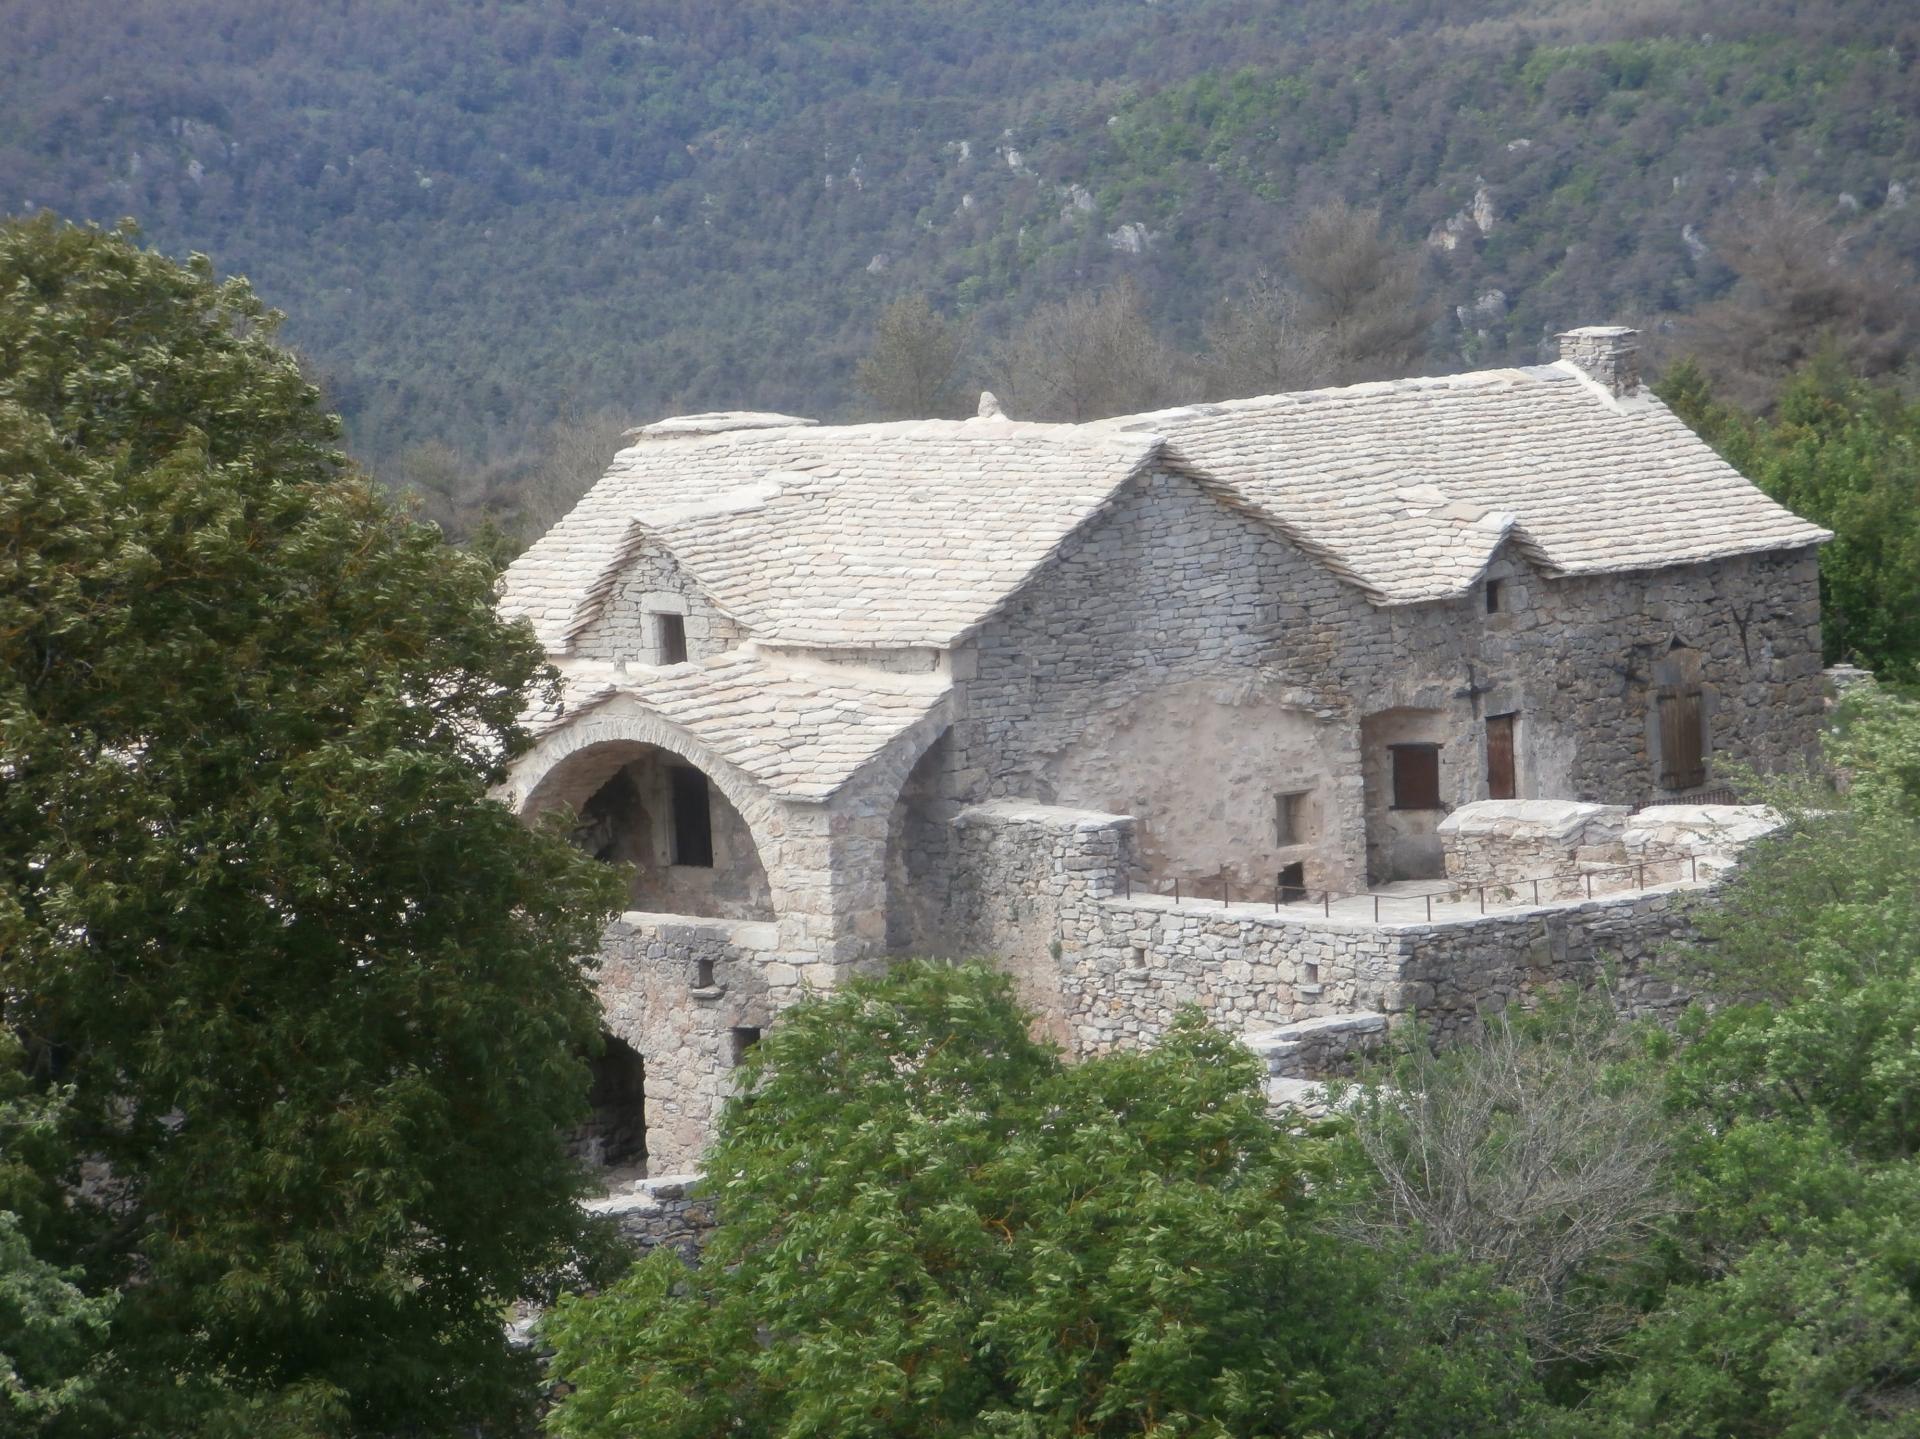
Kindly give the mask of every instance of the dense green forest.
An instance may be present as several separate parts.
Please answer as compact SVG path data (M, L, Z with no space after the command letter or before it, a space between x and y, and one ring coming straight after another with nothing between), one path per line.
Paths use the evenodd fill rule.
M853 377L886 302L917 291L991 341L1039 305L1130 277L1172 342L1198 348L1207 314L1275 263L1296 216L1333 198L1380 209L1388 235L1419 255L1436 308L1425 367L1531 360L1559 327L1622 318L1654 328L1728 288L1743 198L1784 188L1910 269L1920 252L1920 19L1895 0L1802 5L1783 0L1302 0L1053 0L740 0L719 6L678 0L169 0L0 1L0 210L139 221L163 251L201 250L293 317L286 330L346 418L351 447L383 474L523 476L559 416L594 417L600 434L670 411L749 405L836 418L865 414Z

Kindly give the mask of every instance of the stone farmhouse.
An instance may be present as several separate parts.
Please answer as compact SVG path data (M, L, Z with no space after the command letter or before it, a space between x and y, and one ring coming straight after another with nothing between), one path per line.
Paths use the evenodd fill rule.
M600 1075L598 1146L657 1174L696 1165L740 1053L800 994L893 954L996 955L1060 1041L1080 1053L1151 1038L1183 1000L1291 1055L1313 1035L1419 1009L1458 1016L1523 993L1544 974L1646 949L1683 921L1691 873L1646 874L1644 860L1688 852L1687 810L1654 835L1628 814L1708 792L1729 760L1776 770L1811 756L1823 708L1815 554L1828 534L1764 498L1639 385L1632 331L1598 327L1565 334L1558 363L1199 405L1085 425L1021 423L984 398L978 419L832 427L762 413L689 416L645 426L590 493L504 575L501 609L529 620L565 681L504 793L529 823L558 811L578 842L632 870L631 910L607 930L600 977L613 1041ZM1601 895L1500 891L1475 914L1449 881L1524 880L1604 860Z

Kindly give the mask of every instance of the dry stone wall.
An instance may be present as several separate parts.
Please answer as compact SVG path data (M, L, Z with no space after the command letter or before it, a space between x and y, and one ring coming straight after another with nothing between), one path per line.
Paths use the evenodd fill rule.
M695 1171L734 1084L733 1069L746 1034L762 1029L801 993L800 969L778 954L776 925L667 915L628 914L610 924L603 935L597 983L608 1031L638 1051L643 1061L647 1166L653 1175Z
M652 545L642 548L616 582L598 618L576 638L572 652L581 658L649 665L664 664L653 616L664 613L682 617L688 660L700 660L734 649L747 637L741 626L717 608L669 552Z
M1150 1043L1162 1035L1181 1005L1196 1004L1213 1023L1234 1033L1263 1032L1315 1018L1372 1011L1400 1021L1417 1015L1442 1036L1472 1028L1480 1013L1528 1002L1554 987L1609 982L1630 1012L1657 1012L1685 999L1661 973L1660 954L1693 933L1689 909L1700 889L1687 885L1505 911L1468 922L1376 925L1260 906L1177 903L1165 895L1125 894L1121 872L1129 841L1127 818L1003 801L970 809L956 820L957 851L980 882L948 891L951 930L972 950L1011 970L1024 998L1075 1053L1087 1054Z

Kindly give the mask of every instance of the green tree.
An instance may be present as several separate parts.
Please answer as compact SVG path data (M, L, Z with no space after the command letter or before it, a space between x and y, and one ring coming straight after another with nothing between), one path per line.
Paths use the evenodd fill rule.
M55 1419L74 1420L93 1403L107 1325L116 1298L112 1294L88 1297L78 1285L79 1273L57 1267L34 1253L20 1209L42 1223L62 1199L36 1163L58 1148L60 1123L69 1096L65 1090L32 1085L22 1070L18 1040L0 1028L0 1435L24 1432Z
M1281 1133L1265 1119L1254 1059L1189 1011L1154 1050L1106 1055L1071 1066L1031 1039L1006 977L981 968L914 964L791 1009L748 1061L745 1095L730 1106L707 1170L720 1221L697 1271L658 1251L602 1295L562 1301L546 1323L557 1375L574 1388L550 1422L567 1439L622 1436L1257 1435L1305 1433L1495 1433L1514 1400L1510 1312L1483 1291L1416 1313L1393 1307L1380 1270L1321 1225L1345 1187L1330 1145Z
M1309 334L1317 334L1330 382L1343 383L1402 377L1414 373L1429 351L1430 334L1440 310L1425 294L1422 251L1397 245L1384 231L1380 210L1334 201L1310 211L1288 237L1283 254L1285 267L1300 298L1297 320Z
M501 1334L502 1307L569 1260L580 1228L562 1130L583 1111L596 1008L580 962L612 897L607 878L557 839L527 831L486 790L527 739L516 718L546 670L532 636L494 618L489 568L391 507L333 451L337 423L272 336L276 317L198 256L185 268L139 247L132 233L68 227L46 217L0 228L0 1016L21 1047L8 1071L66 1095L53 1132L19 1156L6 1198L33 1257L90 1300L115 1296L99 1366L102 1433L436 1433L515 1416L526 1375Z
M1874 386L1849 374L1837 358L1828 354L1805 367L1785 386L1771 416L1759 419L1718 401L1700 368L1688 362L1675 367L1658 386L1661 394L1686 421L1734 465L1780 503L1834 531L1836 539L1821 554L1823 645L1828 660L1855 659L1892 680L1920 681L1920 405L1889 386Z
M1741 1000L1689 1015L1670 1074L1671 1112L1691 1212L1675 1236L1670 1269L1614 1371L1570 1420L1571 1432L1628 1436L1910 1436L1920 1416L1920 704L1877 695L1861 701L1833 744L1833 758L1852 778L1846 795L1777 792L1787 825L1749 854L1709 932L1707 973L1718 992Z
M960 371L967 344L966 329L938 314L924 294L911 294L895 300L884 309L876 323L871 351L856 366L855 387L871 401L883 419L953 418L964 412Z

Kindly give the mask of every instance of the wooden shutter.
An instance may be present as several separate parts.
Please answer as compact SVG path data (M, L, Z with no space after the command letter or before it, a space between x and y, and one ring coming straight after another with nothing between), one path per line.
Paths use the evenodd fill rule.
M1486 760L1488 795L1490 799L1501 800L1515 799L1517 795L1514 743L1515 737L1515 714L1509 713L1488 717L1486 724Z
M1390 746L1393 774L1393 808L1407 810L1432 810L1441 808L1438 761L1438 744L1403 744Z
M1703 694L1699 689L1666 688L1659 691L1657 698L1661 748L1660 783L1663 788L1681 790L1697 787L1705 782L1705 747Z

